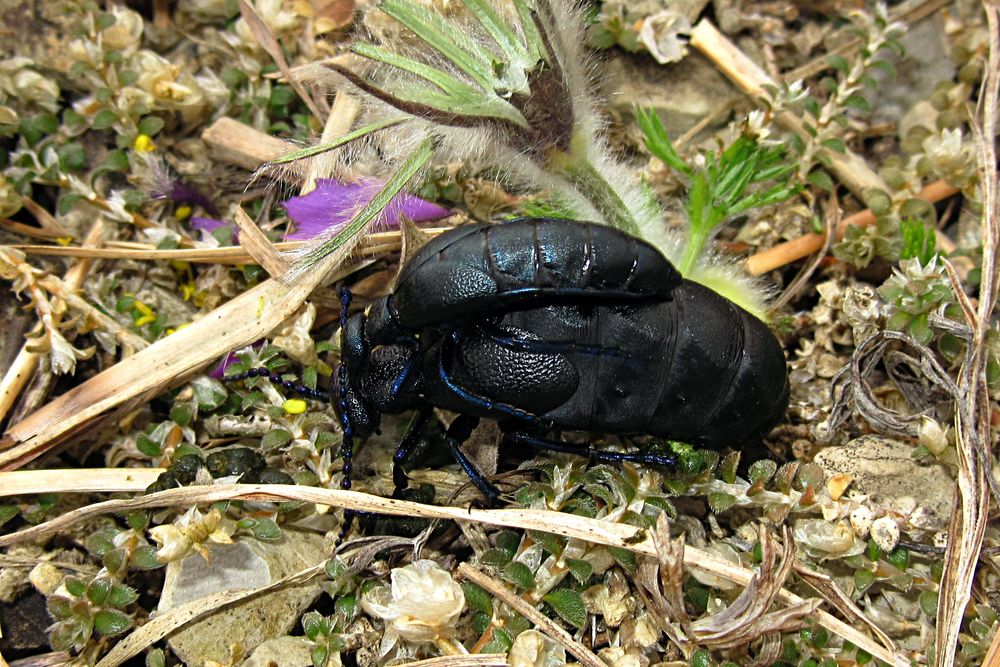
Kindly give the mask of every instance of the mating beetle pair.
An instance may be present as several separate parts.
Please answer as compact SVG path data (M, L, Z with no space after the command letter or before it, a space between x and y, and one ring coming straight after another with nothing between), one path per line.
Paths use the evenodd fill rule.
M455 228L430 241L401 269L394 292L375 301L367 313L346 317L350 296L344 293L341 362L335 373L338 397L336 407L343 429L344 488L349 488L354 443L374 433L382 415L419 409L418 419L396 451L394 477L398 492L407 485L401 466L433 406L461 414L447 430L448 447L479 489L492 500L498 493L459 449L480 418L496 419L510 439L540 448L584 454L596 459L669 464L673 458L648 452L621 453L582 448L547 437L552 429L620 434L645 434L714 447L738 445L762 436L785 414L789 390L785 361L779 342L762 322L709 289L687 280L651 245L609 227L566 220L525 218L498 225L478 224Z

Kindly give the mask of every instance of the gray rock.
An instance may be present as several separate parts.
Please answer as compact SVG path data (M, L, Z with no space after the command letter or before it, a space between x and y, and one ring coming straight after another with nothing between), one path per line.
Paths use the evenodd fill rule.
M741 95L707 59L690 49L688 55L680 62L661 66L647 55L629 55L617 53L607 61L605 90L614 91L608 100L611 107L625 119L634 118L634 105L655 108L669 136L674 140L694 125ZM718 125L725 125L729 119L726 115L719 117Z
M944 523L952 512L955 483L946 467L940 464L922 465L912 458L913 446L880 436L862 436L842 446L829 447L818 453L814 459L829 475L839 473L848 474L854 478L853 488L862 493L870 495L877 504L889 504L894 507L917 506L925 508L922 513L925 519L928 509Z
M281 541L268 543L244 537L232 545L210 545L211 562L196 553L169 564L158 611L162 612L211 594L226 590L256 588L267 585L324 560L326 551L323 536L284 528ZM230 664L233 645L239 645L243 655L248 655L266 640L286 635L298 621L301 614L321 593L319 581L285 588L218 611L204 619L184 627L168 639L170 647L186 665L203 665L208 660Z
M268 667L272 665L279 667L308 667L312 665L311 655L312 645L305 637L298 637L284 636L267 640L255 649L248 659L242 663L242 667Z

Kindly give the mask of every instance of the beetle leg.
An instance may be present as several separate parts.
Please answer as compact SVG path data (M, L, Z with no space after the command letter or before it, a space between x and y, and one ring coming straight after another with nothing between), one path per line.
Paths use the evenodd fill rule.
M499 489L486 479L483 474L461 449L460 445L467 440L478 423L480 418L460 414L452 423L447 430L446 439L451 452L454 457L469 477L472 482L491 503L495 503L499 499L500 493Z
M677 465L677 458L671 454L654 454L638 452L613 452L587 447L581 447L567 443L534 436L524 432L514 431L506 434L512 439L535 448L586 456L599 461L612 462L630 462L655 465L672 466Z
M403 468L403 464L407 461L413 447L428 421L432 413L432 409L428 407L419 411L406 434L399 444L393 456L393 475L394 487L393 498L399 498L402 492L408 485L409 480Z

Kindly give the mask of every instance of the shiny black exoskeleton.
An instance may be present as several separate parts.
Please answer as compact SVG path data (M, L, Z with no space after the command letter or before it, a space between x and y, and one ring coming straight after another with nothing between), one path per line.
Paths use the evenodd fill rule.
M375 301L367 313L346 317L349 295L345 295L341 363L336 372L338 411L344 431L345 489L350 486L352 444L374 433L382 414L421 409L416 426L399 447L395 463L400 464L433 406L463 414L448 430L449 448L477 485L489 497L497 493L459 449L479 418L497 419L511 439L537 447L588 454L598 459L669 463L672 458L647 452L619 453L585 449L545 437L552 429L656 436L714 447L735 446L764 435L785 413L789 389L785 361L779 342L761 321L709 289L684 279L653 246L607 226L556 219L522 219L498 225L481 224L458 227L430 241L401 269L394 292ZM407 482L397 464L397 490Z

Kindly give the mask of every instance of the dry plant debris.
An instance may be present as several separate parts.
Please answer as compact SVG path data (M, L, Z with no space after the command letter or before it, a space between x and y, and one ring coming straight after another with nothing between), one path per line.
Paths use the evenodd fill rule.
M995 522L1000 325L996 314L1000 209L996 148L1000 77L1000 10L994 0L908 0L901 3L646 1L474 0L93 2L9 2L0 7L0 270L4 331L0 344L0 664L179 664L177 633L282 590L315 589L287 627L252 645L237 630L214 648L182 649L190 664L261 665L276 647L314 665L695 665L1000 665L1000 533ZM392 457L411 417L391 416L355 456L354 491L343 491L341 422L325 394L340 358L340 286L351 287L357 309L390 290L398 268L429 238L457 225L523 215L604 221L652 241L686 274L767 318L787 350L792 391L789 412L761 445L712 451L644 438L590 437L600 447L670 451L680 462L672 469L505 447L495 429L478 431L467 452L504 492L502 508L479 509L479 493L446 454L442 413L422 424L405 492L393 498ZM157 598L202 585L183 580L184 562L209 570L225 548L247 546L246 559L304 534L323 546L303 568L235 590L215 590L157 613ZM594 74L604 62L634 75L626 106Z

